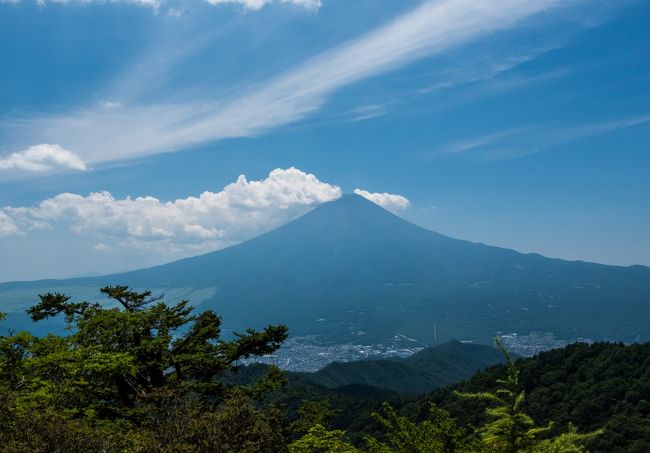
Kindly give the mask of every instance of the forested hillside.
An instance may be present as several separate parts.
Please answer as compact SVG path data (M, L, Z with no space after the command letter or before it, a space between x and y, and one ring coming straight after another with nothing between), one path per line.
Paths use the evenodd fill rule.
M505 350L500 349L507 364L494 366L472 376L468 381L427 394L406 396L358 382L329 388L319 384L304 374L286 373L267 365L239 366L240 360L275 352L287 337L286 327L278 325L259 330L248 329L229 340L221 338L221 318L210 310L195 312L187 301L168 305L161 297L119 286L101 289L113 303L74 301L62 294L47 293L28 312L34 322L60 315L70 326L68 335L37 337L23 331L0 337L0 452L68 452L91 451L116 452L315 452L332 451L355 452L648 452L650 446L650 344L625 345L617 343L576 344L513 362ZM403 361L431 372L455 364L434 348ZM452 342L443 349L445 353L464 347ZM482 353L495 354L488 346Z
M594 452L631 452L644 453L650 451L650 343L626 345L619 343L595 343L590 345L578 343L563 348L541 353L535 357L518 359L515 363L520 372L520 385L526 396L522 407L541 426L553 421L552 433L560 433L573 423L583 433L602 428L604 433L587 441L588 450ZM497 389L499 379L503 379L507 369L502 364L477 373L467 381L420 396L407 397L386 393L384 400L388 401L402 414L413 420L422 421L428 418L430 402L446 410L458 421L459 426L482 426L487 420L484 411L487 406L484 402L460 398L455 392L491 392ZM378 435L378 429L368 414L379 409L382 398L362 386L343 387L335 389L318 388L290 380L286 388L291 390L287 406L294 409L302 391L310 398L331 400L335 412L331 425L347 431L351 439L360 439L365 434Z
M458 341L451 341L438 346L426 348L406 358L381 359L346 362L335 362L314 373L304 373L303 377L309 381L330 388L359 385L370 386L405 394L422 394L437 388L448 386L469 378L476 372L503 361L503 357L497 349L491 346L462 343Z
M650 343L627 345L619 343L596 343L591 345L577 344L542 353L533 358L517 360L516 364L521 371L521 384L527 395L525 409L541 424L553 420L557 430L572 422L583 431L604 427L604 433L589 443L593 452L636 452L641 453L650 451ZM445 389L431 393L431 400L448 409L462 423L478 424L482 421L481 406L456 398L451 390ZM503 373L503 367L495 367L477 374L467 382L457 387L465 391L494 390L496 381Z

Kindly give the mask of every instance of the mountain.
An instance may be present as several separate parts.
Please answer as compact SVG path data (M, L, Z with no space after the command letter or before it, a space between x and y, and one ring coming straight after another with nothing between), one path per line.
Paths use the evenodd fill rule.
M490 366L503 362L503 357L499 350L491 346L462 343L458 341L452 341L433 347L426 348L404 359L383 359L346 362L334 362L316 372L301 374L308 381L329 388L335 389L352 385L360 385L369 386L404 394L419 394L429 392L434 389L451 385L470 378L473 374Z
M360 196L348 195L318 207L305 215L277 229L241 244L203 255L145 269L106 276L0 284L0 311L9 312L14 326L22 327L20 312L35 301L37 292L62 291L76 298L96 297L99 288L106 285L123 284L164 293L171 299L187 298L201 309L211 308L223 315L226 326L235 329L272 323L287 323L294 335L319 334L324 341L362 343L387 342L396 336L425 345L457 338L489 343L498 332L552 331L561 338L589 337L596 339L606 338L630 341L650 339L650 269L642 266L622 267L583 262L571 262L450 238L409 223Z

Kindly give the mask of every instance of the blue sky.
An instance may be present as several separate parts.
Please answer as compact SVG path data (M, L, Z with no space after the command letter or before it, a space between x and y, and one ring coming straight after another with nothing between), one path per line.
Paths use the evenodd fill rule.
M281 224L323 202L355 189L409 220L447 235L551 256L626 265L650 263L650 30L650 2L496 0L484 3L465 0L413 1L365 0L101 1L0 1L0 281L111 272L150 265L231 245Z

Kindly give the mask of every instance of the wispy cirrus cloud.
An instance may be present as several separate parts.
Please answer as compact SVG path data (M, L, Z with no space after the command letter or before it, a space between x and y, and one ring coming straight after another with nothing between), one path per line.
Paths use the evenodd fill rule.
M203 0L212 5L229 4L237 4L247 10L256 11L260 10L265 6L274 3L280 3L291 4L311 9L319 9L321 5L321 0ZM36 0L37 5L44 7L48 4L57 4L78 3L82 4L93 3L123 3L150 7L157 11L166 0ZM18 3L23 0L0 0L0 3ZM172 7L169 11L177 11L177 8Z
M98 163L184 149L199 144L231 137L252 136L302 119L318 110L333 92L358 81L390 71L422 58L442 53L453 48L513 27L525 19L563 5L559 0L497 0L490 2L477 2L469 0L442 0L425 2L415 9L364 35L310 58L285 72L264 82L252 84L229 94L221 94L214 97L196 96L203 101L159 101L145 104L124 102L116 108L95 108L79 110L66 115L42 116L11 120L1 124L0 128L11 130L11 135L24 142L35 137L40 141L59 143L78 152L87 162Z
M95 2L96 3L123 3L143 6L152 8L156 11L160 6L162 0L36 0L36 3L40 6L44 7L48 4L57 4L78 3L82 4ZM17 3L22 0L13 0Z
M265 6L274 2L291 4L304 7L310 9L317 9L321 7L321 0L204 0L213 5L232 3L230 4L238 4L246 9L256 11L261 9Z
M490 159L497 159L519 157L539 152L566 143L598 136L629 128L650 124L650 115L639 115L585 124L568 124L556 123L534 124L506 129L448 143L431 153L429 157L438 156L460 154L469 152L478 153L483 157Z
M433 153L434 155L453 154L463 153L469 151L486 147L501 142L508 137L520 135L523 132L524 128L516 128L514 129L504 130L454 142L449 143L441 147L440 149Z

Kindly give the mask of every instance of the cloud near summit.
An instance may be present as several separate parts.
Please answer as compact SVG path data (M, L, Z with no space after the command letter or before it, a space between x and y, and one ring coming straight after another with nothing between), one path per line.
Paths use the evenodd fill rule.
M410 201L403 196L397 194L383 193L371 193L365 190L356 188L353 192L377 204L390 211L395 212L403 210L410 206Z
M119 253L120 249L133 248L147 249L164 247L172 253L183 254L206 251L241 242L281 225L305 213L319 204L338 199L342 194L341 187L318 180L316 176L292 167L287 169L275 169L263 180L248 180L244 174L218 192L206 191L199 195L170 201L163 201L151 196L118 199L108 192L95 192L86 196L69 193L62 193L30 207L5 207L0 210L0 236L27 234L32 230L53 229L65 229L73 234L90 236L96 241L95 250ZM373 193L357 189L355 192L391 210L402 209L408 206L408 200L400 195Z

